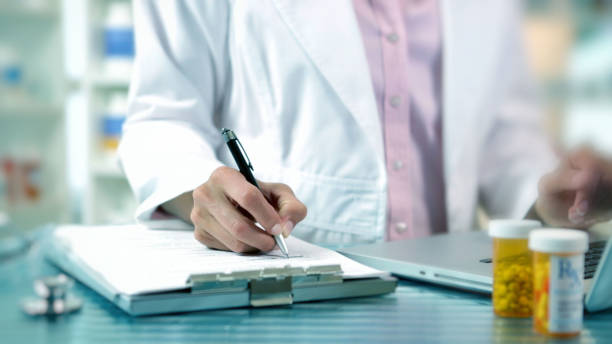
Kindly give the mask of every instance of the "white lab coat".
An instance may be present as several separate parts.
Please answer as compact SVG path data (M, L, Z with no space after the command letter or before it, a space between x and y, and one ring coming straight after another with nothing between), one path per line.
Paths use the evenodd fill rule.
M387 185L382 131L361 36L350 0L166 1L135 0L136 59L130 94L129 114L120 148L120 155L124 170L139 202L137 218L145 221L161 203L204 183L214 169L223 164L234 166L219 131L222 126L234 129L252 160L258 180L286 182L308 207L308 217L293 231L295 235L317 243L338 244L384 240L387 208ZM443 28L443 135L446 208L449 231L465 231L473 229L478 202L494 217L522 217L536 198L538 178L552 165L552 157L540 128L540 118L532 102L520 39L519 12L513 0L446 0L441 5Z

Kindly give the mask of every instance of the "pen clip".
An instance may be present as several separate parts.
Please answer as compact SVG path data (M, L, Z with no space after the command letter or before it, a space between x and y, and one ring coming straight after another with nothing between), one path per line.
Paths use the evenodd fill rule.
M246 159L247 165L253 172L254 170L254 169L252 165L249 157L248 156L248 155L244 149L239 139L236 137L235 139L239 146L242 154L243 154Z

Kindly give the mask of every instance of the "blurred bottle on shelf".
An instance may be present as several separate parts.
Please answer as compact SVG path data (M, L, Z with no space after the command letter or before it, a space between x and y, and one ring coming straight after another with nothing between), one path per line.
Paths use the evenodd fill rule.
M14 152L0 156L1 177L0 178L0 190L2 198L1 204L3 208L13 207L23 204L33 204L40 200L42 192L41 163L39 155L32 148L19 153Z
M22 180L21 193L26 201L32 203L40 200L42 191L41 161L40 156L37 151L33 149L29 149L22 155L20 163L20 171Z
M0 156L0 219L2 215L2 211L4 211L7 209L8 189L8 182L4 172L4 157L1 153Z
M114 154L118 146L122 131L122 127L126 117L127 109L127 96L123 93L118 92L111 95L108 107L103 116L102 122L102 145L104 152Z
M104 61L106 74L110 76L119 78L129 76L131 72L134 55L134 36L131 9L129 2L114 2L109 5L107 14L104 25Z
M23 82L23 69L17 52L9 46L0 45L0 103L5 104L23 103L25 96Z
M3 178L5 182L5 202L7 206L12 206L18 203L19 199L20 199L18 189L19 182L16 163L15 159L10 155L6 155L1 158L1 161Z

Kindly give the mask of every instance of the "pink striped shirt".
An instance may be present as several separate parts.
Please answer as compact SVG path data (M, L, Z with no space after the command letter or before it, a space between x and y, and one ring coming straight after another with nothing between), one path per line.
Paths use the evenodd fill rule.
M389 196L387 239L392 240L424 236L446 231L445 193L442 163L441 69L442 61L442 51L439 8L436 0L352 0L361 31L381 121L383 125Z

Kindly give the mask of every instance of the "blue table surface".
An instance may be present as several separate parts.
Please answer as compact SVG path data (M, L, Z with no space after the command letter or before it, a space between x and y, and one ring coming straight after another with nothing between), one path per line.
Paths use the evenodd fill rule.
M273 308L250 308L196 312L181 314L141 317L130 317L105 299L80 283L75 284L71 293L84 300L84 306L79 312L54 318L27 316L20 310L20 303L23 298L34 295L32 284L36 278L59 273L58 269L45 260L39 246L34 245L28 253L0 262L0 343L70 343L203 342L297 343L302 342L330 343L352 342L400 342L487 343L548 342L552 339L533 333L531 319L504 319L493 316L490 297L447 289L411 281L401 281L395 293L382 296L305 303ZM565 343L577 343L612 342L612 311L585 315L584 329L579 337L568 340L556 340Z

